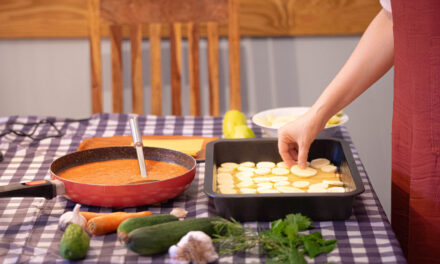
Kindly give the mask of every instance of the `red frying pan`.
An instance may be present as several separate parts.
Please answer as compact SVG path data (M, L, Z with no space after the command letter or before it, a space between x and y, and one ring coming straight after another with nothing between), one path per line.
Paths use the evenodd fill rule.
M62 178L57 175L62 170L83 164L92 162L121 159L137 159L136 151L133 147L127 146L120 147L111 147L92 149L71 153L57 159L51 164L50 169L51 180L37 181L0 186L0 197L44 197L48 199L54 198L58 195L63 195L67 198L75 202L88 205L111 207L129 207L156 203L173 198L183 192L190 184L194 178L196 169L196 163L195 159L188 155L177 151L161 148L143 147L145 159L149 160L164 161L179 164L188 170L183 174L166 180L126 185L103 185L80 183L67 180Z

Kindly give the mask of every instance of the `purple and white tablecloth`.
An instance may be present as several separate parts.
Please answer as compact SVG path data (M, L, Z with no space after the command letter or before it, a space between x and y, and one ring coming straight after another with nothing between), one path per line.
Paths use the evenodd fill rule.
M48 169L53 160L68 153L75 151L83 138L122 135L130 135L129 115L121 114L95 114L90 119L78 120L30 116L0 117L0 136L10 129L30 133L36 127L21 125L17 123L34 123L48 119L53 121L63 136L36 140L11 133L0 137L0 151L5 157L0 163L0 185L51 178ZM341 127L335 135L349 142L365 187L365 192L355 199L352 216L345 221L314 222L315 231L321 231L325 239L338 239L337 248L329 254L317 256L308 263L406 263L400 247L377 197L369 181L365 170L353 145L345 127ZM0 261L4 263L57 263L66 261L59 256L59 242L63 233L58 228L58 221L61 214L73 209L74 203L62 197L50 200L39 198L0 198ZM138 122L142 135L222 136L222 118L213 117L138 116ZM149 210L155 213L169 213L173 208L182 207L189 212L188 217L206 217L214 214L214 208L203 191L204 163L199 163L194 181L186 192L172 200L157 205L132 208L125 208L127 212ZM84 263L169 263L168 254L151 257L140 256L128 250L117 241L116 234L91 237L90 249ZM222 256L218 263L264 263L264 257L253 251L229 256ZM48 123L44 123L37 127L34 136L43 137L57 134L56 129ZM88 206L82 206L82 210L101 212L112 212L111 208ZM252 126L258 137L262 131ZM253 222L245 225L257 228L257 223Z

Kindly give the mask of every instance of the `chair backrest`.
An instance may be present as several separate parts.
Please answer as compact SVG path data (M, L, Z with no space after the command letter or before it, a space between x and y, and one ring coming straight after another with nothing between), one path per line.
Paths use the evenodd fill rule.
M218 25L222 23L228 23L229 57L229 109L241 110L240 75L240 42L238 13L239 5L239 0L88 0L89 14L92 88L92 113L98 113L103 111L102 102L102 67L100 45L100 20L104 19L110 22L110 32L112 59L112 86L113 112L122 112L123 107L122 84L122 55L121 51L122 35L121 25L127 24L130 26L132 86L132 113L143 114L142 47L142 26L149 26L151 82L151 110L153 115L162 115L161 37L163 28L170 26L171 87L172 115L182 115L181 86L181 55L182 26L186 24L188 44L190 99L190 115L201 115L199 48L200 31L199 27L201 23L206 23L208 48L209 102L211 115L218 116L220 111L219 100L219 41Z

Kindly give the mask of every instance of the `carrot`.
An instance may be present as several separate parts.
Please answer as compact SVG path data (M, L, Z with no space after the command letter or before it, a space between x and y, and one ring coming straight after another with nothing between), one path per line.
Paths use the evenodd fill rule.
M87 228L90 234L95 235L103 235L112 232L116 231L120 223L129 218L152 215L152 212L148 211L144 211L142 212L130 213L122 212L110 213L106 215L98 216L91 219L87 222Z
M80 212L81 215L88 221L93 218L96 217L111 214L109 213L105 213L89 212Z

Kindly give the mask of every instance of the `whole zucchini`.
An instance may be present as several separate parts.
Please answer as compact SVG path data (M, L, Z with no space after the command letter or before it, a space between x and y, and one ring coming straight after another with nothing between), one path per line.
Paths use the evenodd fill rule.
M141 255L151 255L166 252L169 248L171 246L175 244L185 235L190 231L202 231L211 237L214 233L214 228L212 222L214 221L225 220L220 217L211 217L209 218L201 218L187 219L180 221L175 221L149 226L138 228L129 233L127 240L125 242L125 246L129 249Z
M146 226L150 226L154 225L173 221L177 221L179 220L176 216L168 214L160 214L156 215L138 217L135 217L124 220L118 227L117 229L118 239L122 242L123 242L128 239L128 234L132 231L138 228Z

